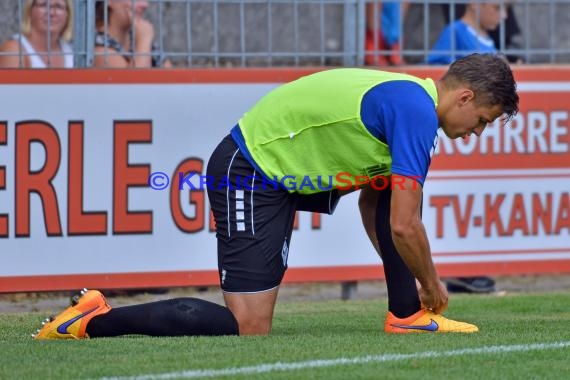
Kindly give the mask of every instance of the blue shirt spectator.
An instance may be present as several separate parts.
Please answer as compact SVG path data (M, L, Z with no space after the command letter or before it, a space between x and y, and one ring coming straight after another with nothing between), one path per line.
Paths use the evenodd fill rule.
M458 20L447 26L442 32L427 58L428 64L450 64L457 59L472 53L496 53L497 51L493 40L488 36L479 34L476 30L461 20Z
M432 64L449 64L457 59L473 53L496 53L497 50L493 40L490 36L488 32L495 30L506 16L506 12L499 3L474 3L467 4L464 15L458 20L451 23L443 30L427 58L427 63Z

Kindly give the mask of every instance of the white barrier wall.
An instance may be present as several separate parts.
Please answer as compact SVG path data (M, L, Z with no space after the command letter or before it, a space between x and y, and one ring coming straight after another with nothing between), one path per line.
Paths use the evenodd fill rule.
M0 72L2 106L0 121L0 291L52 290L82 287L135 287L216 284L216 240L205 191L180 189L175 182L179 173L205 174L209 154L237 121L259 98L279 84L302 75L305 71L227 71L204 72L94 71ZM524 73L529 79L521 82L521 112L509 127L490 126L483 137L466 141L440 140L425 189L424 220L441 275L519 273L570 271L570 151L569 114L570 73L564 71L564 80L555 82L534 73ZM293 238L286 281L355 280L383 277L379 261L364 233L357 208L356 193L343 199L333 217L300 213ZM160 171L172 181L163 191L150 188L148 176ZM417 75L439 77L440 71L418 71ZM167 180L155 177L155 186ZM551 95L548 101L535 101Z

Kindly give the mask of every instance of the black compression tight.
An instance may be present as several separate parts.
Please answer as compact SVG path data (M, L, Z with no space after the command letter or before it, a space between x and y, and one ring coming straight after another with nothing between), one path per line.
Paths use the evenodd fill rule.
M403 318L411 315L420 310L421 305L418 294L415 279L397 251L393 243L390 225L390 212L391 192L390 188L379 192L379 197L376 209L376 232L381 252L388 293L388 308L397 318Z
M238 324L230 310L218 304L195 298L178 298L173 299L116 308L105 314L95 317L88 323L86 331L90 338L101 337L110 337L131 334L137 334L153 336L196 336L235 335L239 334Z

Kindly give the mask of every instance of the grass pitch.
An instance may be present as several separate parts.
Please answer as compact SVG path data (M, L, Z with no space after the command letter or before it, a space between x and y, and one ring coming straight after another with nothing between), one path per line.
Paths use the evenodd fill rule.
M386 308L386 301L356 301L282 302L277 306L272 335L268 337L222 337L154 338L138 336L72 341L34 341L29 336L47 315L35 313L0 314L0 379L99 379L104 378L149 379L203 378L278 379L423 379L560 379L570 375L570 293L546 293L542 294L496 296L452 296L447 317L476 323L481 331L476 334L428 334L386 335L381 331Z

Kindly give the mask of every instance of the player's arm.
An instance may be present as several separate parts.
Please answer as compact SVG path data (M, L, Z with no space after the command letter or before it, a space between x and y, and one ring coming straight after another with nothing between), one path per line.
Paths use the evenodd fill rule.
M448 299L447 293L439 280L435 266L432 259L429 243L425 229L421 219L422 186L413 179L401 176L393 176L390 222L393 242L398 252L412 273L421 284L420 298L424 306L439 314L447 308Z

